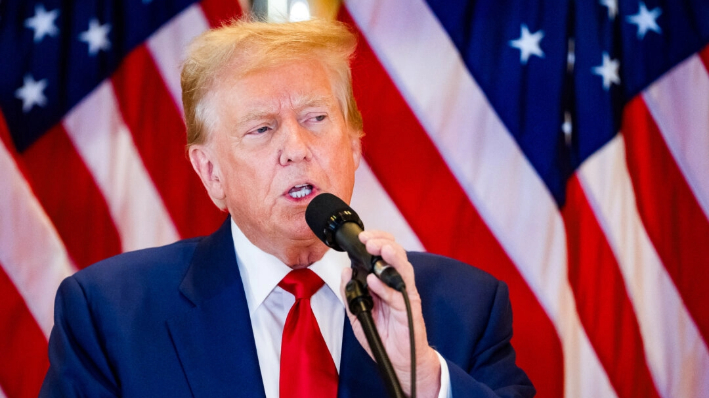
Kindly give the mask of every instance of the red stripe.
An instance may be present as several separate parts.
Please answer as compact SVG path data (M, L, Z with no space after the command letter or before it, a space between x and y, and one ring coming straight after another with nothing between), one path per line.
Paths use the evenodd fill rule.
M699 54L699 56L708 72L709 74L709 45L707 45Z
M561 345L553 325L532 292L473 206L389 76L377 59L365 39L360 34L357 56L353 66L354 91L363 114L366 134L363 140L365 158L375 174L428 251L450 256L474 265L494 275L508 284L514 313L515 346L518 364L527 372L542 397L563 397L563 366ZM355 26L349 13L342 7L339 19ZM402 134L394 134L392 126Z
M0 358L0 384L6 396L14 398L37 397L43 380L49 365L47 353L47 342L39 326L36 322L18 291L0 264L0 316Z
M212 233L223 221L225 217L210 200L200 180L192 168L185 154L185 128L181 117L152 57L145 45L141 45L129 54L113 76L112 81L123 118L131 133L136 146L146 168L182 238Z
M0 108L0 140L4 145L12 156L16 158L17 154L16 149L8 128L6 122L4 115Z
M79 268L83 268L102 259L121 253L120 237L112 219L106 202L87 167L74 147L62 125L58 124L43 135L22 154L27 172L28 181L32 187L35 195L56 228L70 255Z
M202 0L201 6L206 17L211 27L217 27L232 20L240 17L242 13L242 10L238 0Z
M15 147L9 132L2 110L0 108L0 140L10 152L14 155L16 152Z
M627 105L624 111L622 129L626 143L626 157L630 175L636 195L637 207L646 230L659 256L682 297L684 304L696 323L705 342L709 342L709 296L706 291L709 280L709 221L701 208L667 146L656 124L641 97L639 95Z
M576 176L568 180L566 202L562 212L567 234L567 240L569 271L568 277L575 297L576 306L581 322L619 398L644 397L659 397L645 359L643 344L638 323L616 260L612 251Z

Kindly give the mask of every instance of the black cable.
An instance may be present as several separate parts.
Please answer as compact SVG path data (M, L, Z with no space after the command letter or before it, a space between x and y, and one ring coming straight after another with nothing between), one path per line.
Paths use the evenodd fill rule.
M416 398L416 365L415 344L415 340L413 324L413 319L410 301L405 287L402 287L400 290L404 299L405 304L407 313L408 325L409 330L410 350L411 372L411 391L410 398Z

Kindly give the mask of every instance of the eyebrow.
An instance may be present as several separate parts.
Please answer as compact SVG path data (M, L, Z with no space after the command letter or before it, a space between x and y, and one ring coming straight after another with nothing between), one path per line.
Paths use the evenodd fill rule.
M256 110L248 113L237 122L237 126L240 127L253 121L267 118L271 117L278 112L277 111L269 110Z
M327 96L300 96L293 102L293 109L300 110L304 108L320 106L328 106L332 104L331 97Z

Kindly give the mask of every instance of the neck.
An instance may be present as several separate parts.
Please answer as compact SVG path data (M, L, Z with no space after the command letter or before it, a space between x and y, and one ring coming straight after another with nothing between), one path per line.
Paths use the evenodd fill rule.
M274 256L288 266L294 269L306 268L323 257L329 248L311 233L308 237L298 239L290 238L277 238L264 236L248 229L243 227L242 232L250 242L263 251Z

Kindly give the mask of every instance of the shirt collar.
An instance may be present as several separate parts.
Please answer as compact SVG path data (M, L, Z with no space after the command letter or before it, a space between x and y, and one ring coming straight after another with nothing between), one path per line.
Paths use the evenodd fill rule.
M239 270L243 283L250 315L256 310L284 277L290 272L291 268L282 262L276 257L262 250L249 241L231 218L231 229ZM322 259L312 264L309 268L319 276L344 305L340 292L341 270L351 265L347 253L328 250Z

